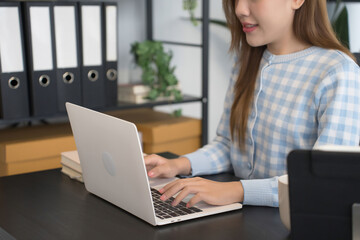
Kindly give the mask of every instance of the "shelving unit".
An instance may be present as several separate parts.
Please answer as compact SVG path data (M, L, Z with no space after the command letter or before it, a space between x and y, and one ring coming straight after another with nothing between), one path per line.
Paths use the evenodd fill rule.
M174 104L200 102L202 106L202 145L205 145L208 141L208 69L209 44L208 42L209 30L209 0L202 0L202 44L192 44L177 42L161 41L165 44L179 45L189 47L194 47L201 48L202 52L202 75L201 79L202 87L202 97L197 97L186 95L183 96L183 100L175 102L173 101L155 101L142 104L135 104L120 102L115 106L98 109L94 109L103 112L117 110L121 110L137 108L145 108L143 107L151 108L156 106ZM49 116L40 116L32 117L32 116L24 118L10 120L0 119L0 126L13 125L20 123L29 123L30 126L32 122L40 121L44 121L61 118L66 118L67 116L65 112L63 113L59 113ZM153 38L153 0L146 0L146 17L147 39L152 40L158 40ZM105 0L108 2L119 2L122 0ZM64 0L68 2L73 0Z
M194 102L200 101L202 105L202 145L207 144L208 140L208 80L209 64L208 60L209 54L209 0L202 0L202 39L201 44L193 44L178 42L167 41L163 41L160 39L154 39L153 32L153 0L146 0L146 4L147 16L146 14L147 23L146 27L147 31L147 39L160 41L165 44L173 45L177 45L189 47L197 47L201 48L202 52L202 88L202 96L199 98L193 98ZM186 96L184 100L186 103Z

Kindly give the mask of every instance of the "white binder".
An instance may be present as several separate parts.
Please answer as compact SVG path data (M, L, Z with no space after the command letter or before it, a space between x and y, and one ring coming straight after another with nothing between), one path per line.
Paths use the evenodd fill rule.
M80 2L80 18L82 49L82 81L83 105L92 108L99 108L105 106L105 91L104 76L103 53L103 26L102 22L103 18L102 3L88 3Z
M74 2L54 2L55 43L57 68L57 84L58 108L60 112L65 112L65 103L70 102L82 105L81 79L80 68L79 30L78 13L78 5Z
M117 69L118 61L118 53L117 46L118 42L117 39L118 30L117 32L118 27L117 22L117 3L110 3L106 2L104 5L104 27L105 31L104 38L105 48L104 52L105 76L104 75L105 83L105 88L106 106L117 106L117 97L118 93L117 88L118 67Z
M57 107L55 62L55 58L53 28L53 20L52 3L48 2L24 2L25 9L26 37L27 41L29 76L31 103L31 111L32 115L37 116L46 117L54 115L57 111Z
M23 48L22 41L22 35L20 23L20 15L19 10L20 6L0 6L0 48L1 64L1 68L3 73L19 72L23 72L24 70Z

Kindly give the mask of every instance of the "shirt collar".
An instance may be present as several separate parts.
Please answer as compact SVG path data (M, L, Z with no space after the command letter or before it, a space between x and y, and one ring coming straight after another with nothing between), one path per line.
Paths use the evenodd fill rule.
M286 62L300 58L311 54L319 49L319 47L313 46L308 48L294 53L282 55L275 55L268 51L268 49L266 49L262 57L270 63L277 63Z

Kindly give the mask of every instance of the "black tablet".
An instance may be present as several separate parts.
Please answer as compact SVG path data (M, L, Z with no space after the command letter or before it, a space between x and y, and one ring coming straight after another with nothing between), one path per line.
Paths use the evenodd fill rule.
M289 180L289 190L291 229L291 239L352 239L354 233L358 232L359 226L352 226L356 224L356 220L352 220L354 208L354 218L359 215L359 209L356 204L360 202L360 152L345 152L331 151L309 150L295 150L290 152L287 159Z

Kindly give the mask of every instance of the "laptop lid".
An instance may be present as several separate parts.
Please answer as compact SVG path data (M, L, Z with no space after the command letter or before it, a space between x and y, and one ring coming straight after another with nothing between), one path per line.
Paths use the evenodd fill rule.
M79 155L83 176L85 186L88 191L114 204L153 225L157 225L156 224L150 188L144 163L136 126L132 123L107 115L70 103L66 103L66 107Z
M322 150L295 150L290 153L287 158L289 181L290 216L291 220L291 239L351 239L353 230L352 211L358 209L352 205L360 202L360 152L350 151L338 151L334 150L320 151ZM355 227L360 229L360 226Z

